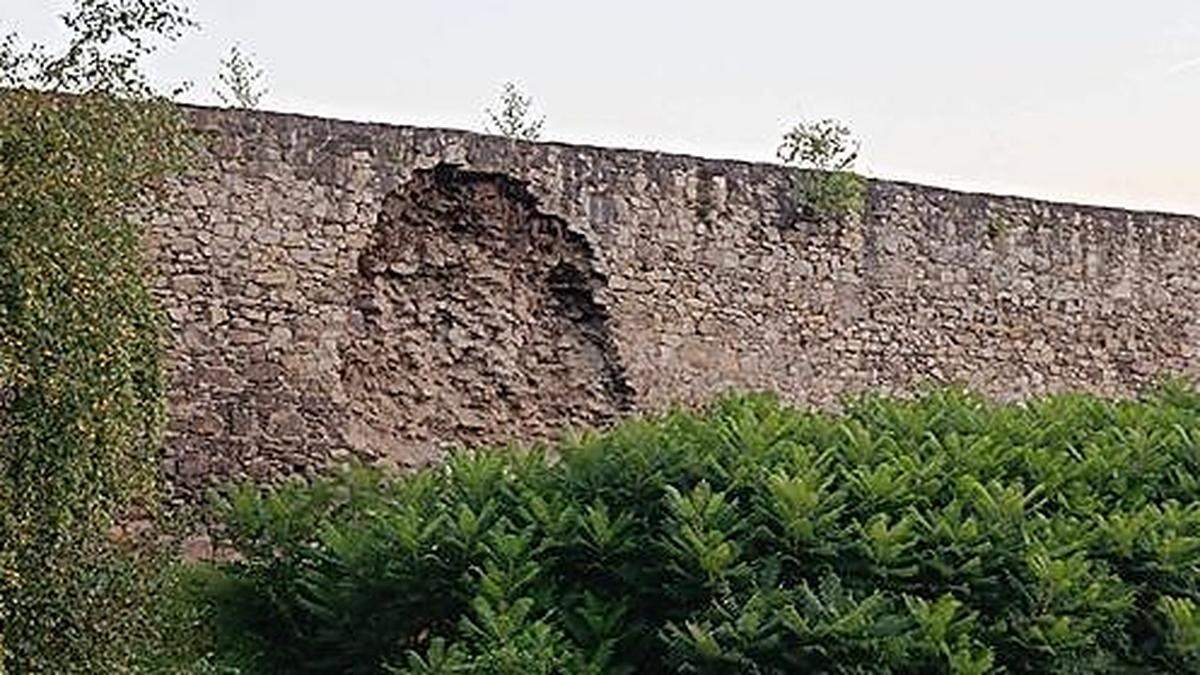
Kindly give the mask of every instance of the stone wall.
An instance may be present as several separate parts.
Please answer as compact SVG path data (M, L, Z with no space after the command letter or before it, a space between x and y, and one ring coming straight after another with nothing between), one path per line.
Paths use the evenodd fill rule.
M188 113L205 146L199 169L172 185L165 211L149 227L150 251L173 333L168 470L182 495L233 478L265 479L315 471L350 455L409 467L435 460L451 445L545 438L567 425L600 426L627 412L701 402L728 388L771 389L798 403L830 405L844 394L867 389L902 391L924 381L956 381L1002 399L1073 388L1126 395L1163 373L1197 374L1200 345L1200 222L1197 218L1058 204L872 181L864 217L844 224L807 222L796 211L787 172L777 166L555 144L530 144L463 132L341 122L287 115L191 109Z

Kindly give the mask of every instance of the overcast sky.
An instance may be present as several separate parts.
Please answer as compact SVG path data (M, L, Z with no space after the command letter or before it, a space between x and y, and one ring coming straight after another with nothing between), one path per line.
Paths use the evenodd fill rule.
M481 129L485 108L506 79L515 79L536 98L547 116L545 139L771 162L780 134L797 118L835 117L849 124L864 143L860 168L871 175L973 190L1200 214L1200 0L908 0L732 1L622 0L193 0L189 3L202 28L155 60L153 70L166 81L191 80L196 84L188 100L209 103L219 60L237 42L253 54L268 73L270 90L262 107L325 116L428 126ZM51 41L58 35L54 14L67 3L50 0L0 0L0 28Z

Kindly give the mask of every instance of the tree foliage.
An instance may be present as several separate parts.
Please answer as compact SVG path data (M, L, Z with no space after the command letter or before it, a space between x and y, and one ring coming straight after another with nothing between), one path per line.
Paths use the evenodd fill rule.
M329 480L274 489L239 488L222 504L239 560L209 569L205 596L218 634L218 653L237 654L246 672L433 673L790 673L1195 672L1200 665L1200 396L1185 387L1167 387L1134 402L1064 395L1017 405L997 405L955 390L938 390L910 402L865 396L839 415L797 411L767 397L731 397L702 415L684 412L624 423L608 433L576 436L549 450L459 453L445 466L398 478L353 468Z
M159 320L142 274L140 231L130 214L148 206L152 184L182 163L188 149L177 112L148 82L138 64L164 40L173 40L191 24L180 6L154 0L78 0L62 20L71 37L61 52L7 36L0 51L0 236L0 662L14 672L117 672L131 667L137 641L149 628L139 600L152 591L153 580L143 572L145 551L118 537L113 528L119 518L151 512L163 413Z
M183 6L167 0L75 0L71 11L59 16L70 35L67 45L59 51L38 43L24 45L17 33L9 33L0 44L0 87L59 93L102 93L136 99L155 98L156 91L140 67L144 58L155 52L164 40L173 41L194 26Z

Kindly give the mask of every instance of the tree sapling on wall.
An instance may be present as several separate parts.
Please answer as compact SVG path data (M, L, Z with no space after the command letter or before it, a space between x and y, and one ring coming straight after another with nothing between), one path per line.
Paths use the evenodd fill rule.
M801 169L795 179L796 198L806 215L822 220L856 216L863 212L866 188L864 179L852 170L859 155L860 142L854 138L849 127L833 119L825 119L814 122L801 121L785 134L776 154L785 164Z
M513 82L509 81L504 84L500 97L498 109L486 108L485 112L488 118L484 125L486 131L514 139L532 141L540 139L545 117L534 117L532 110L533 98L527 95Z

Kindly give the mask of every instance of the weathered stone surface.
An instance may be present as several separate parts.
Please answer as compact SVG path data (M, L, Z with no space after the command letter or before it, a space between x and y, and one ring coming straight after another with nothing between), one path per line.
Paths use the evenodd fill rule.
M166 216L150 220L148 242L173 334L167 467L181 498L225 480L311 473L350 455L406 466L437 460L448 444L546 438L565 425L602 425L627 412L700 402L729 387L776 390L793 401L828 406L844 394L868 388L901 391L927 380L957 381L1004 399L1071 388L1126 395L1162 373L1200 373L1200 219L1040 202L873 181L863 219L840 224L804 222L790 200L787 171L775 166L553 144L531 144L461 132L340 122L286 115L191 109L188 114L209 148L196 171L170 186Z

